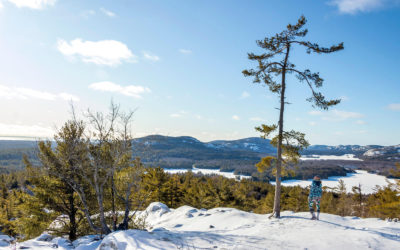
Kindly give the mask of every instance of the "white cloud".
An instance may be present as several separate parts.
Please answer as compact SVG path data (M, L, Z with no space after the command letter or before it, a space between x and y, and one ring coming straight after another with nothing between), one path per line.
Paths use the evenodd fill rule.
M40 138L46 137L50 137L54 134L54 130L49 127L44 127L37 125L26 125L10 124L0 123L0 136L22 136Z
M71 100L76 102L80 101L78 97L74 95L66 93L51 93L43 91L40 91L28 88L18 87L8 87L4 85L0 85L0 98L11 99L38 99L52 101L58 100L60 99L69 101Z
M78 99L76 96L66 93L60 93L58 96L63 99L67 101L72 101L76 102L79 101L79 97Z
M94 63L100 65L115 66L120 64L123 62L134 62L135 55L131 51L124 43L118 41L112 40L103 40L95 42L91 41L83 41L78 38L69 42L59 39L57 43L57 47L60 52L66 56L72 57L77 56L81 58L83 62Z
M364 115L360 113L355 112L343 111L334 109L326 112L316 111L310 111L309 113L310 115L321 116L323 120L332 121L342 121L350 119L355 119L364 117Z
M170 117L175 118L179 118L187 114L187 112L183 110L179 111L181 112L170 114Z
M358 12L367 12L382 7L384 4L385 0L334 0L329 3L337 7L340 13L349 14L354 14Z
M179 52L183 54L192 54L192 51L188 49L179 49Z
M93 10L86 10L82 12L81 15L83 17L87 19L88 18L91 16L95 15L97 13Z
M151 53L145 51L141 52L143 53L143 57L147 60L155 62L160 60L161 59L157 56Z
M358 120L357 119L356 124L360 125L364 125L367 123L363 120Z
M3 7L3 5L1 1L0 2L0 9L4 8Z
M250 97L250 94L246 91L244 91L241 95L241 97L239 98L244 99Z
M106 81L102 81L104 82L100 82L92 83L89 87L90 89L107 92L111 92L118 93L123 95L132 97L137 98L142 98L141 94L149 93L152 91L147 87L146 87L135 85L122 86L112 82Z
M386 107L389 109L395 111L400 111L400 103L392 103L394 104L390 104Z
M308 113L311 115L319 115L324 114L320 111L317 111L313 110Z
M104 8L100 8L100 11L104 14L109 17L114 17L117 15L115 13Z
M311 126L315 126L317 123L313 121L310 121L309 124Z
M172 114L171 113L170 117L175 118L183 117L182 116L182 114L176 113Z
M240 117L236 115L233 115L232 118L234 120L240 120Z
M19 8L25 7L35 9L42 9L47 6L52 6L55 4L56 0L6 0L14 5Z

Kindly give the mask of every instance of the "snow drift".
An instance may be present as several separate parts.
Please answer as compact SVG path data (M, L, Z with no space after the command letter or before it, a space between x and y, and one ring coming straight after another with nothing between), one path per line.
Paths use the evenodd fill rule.
M59 237L55 238L43 235L35 239L19 243L16 247L28 247L32 249L77 249L82 250L103 249L212 249L330 249L400 249L400 222L390 222L374 218L362 219L355 217L343 217L322 213L319 221L311 221L309 213L304 212L296 213L284 211L281 219L268 219L268 215L261 215L230 208L198 209L188 206L172 209L161 203L154 202L141 214L147 214L148 231L130 230L111 233L101 240L98 236L93 235L85 236L71 243Z

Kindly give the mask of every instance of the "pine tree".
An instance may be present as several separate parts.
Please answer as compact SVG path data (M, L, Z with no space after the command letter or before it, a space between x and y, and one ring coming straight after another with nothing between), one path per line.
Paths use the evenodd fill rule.
M322 94L315 89L322 86L323 80L318 73L313 73L308 69L303 71L296 69L295 65L289 61L290 53L296 45L305 47L308 53L314 52L318 54L335 52L343 49L343 43L327 48L321 47L317 44L302 40L307 34L308 30L302 28L306 23L306 18L301 16L296 25L287 24L287 29L271 37L267 37L263 40L258 40L257 45L268 52L258 55L251 53L247 54L249 59L258 63L257 69L244 70L243 74L248 77L254 77L253 83L262 83L269 87L270 91L279 95L280 99L280 111L278 124L268 125L262 125L258 130L264 134L264 136L268 136L274 131L278 130L278 135L272 140L277 148L277 155L275 160L276 170L276 184L273 216L280 218L281 176L283 158L282 156L285 150L284 145L285 140L293 133L299 133L293 131L285 132L283 128L285 103L287 104L285 96L287 85L286 78L287 74L294 74L300 82L306 82L313 95L308 99L314 106L325 109L338 104L341 100L326 100ZM280 60L273 61L274 57L282 56ZM279 83L273 78L281 76ZM266 159L270 162L272 159ZM286 148L290 151L290 147ZM292 157L296 157L295 153ZM285 144L290 145L290 143Z
M358 186L353 186L352 189L352 193L353 193L352 197L353 205L356 211L356 216L360 217L364 217L365 198L365 194L364 196L362 192L362 187L360 183Z
M168 203L168 195L166 187L169 177L167 173L160 167L155 167L157 168L148 168L146 174L143 179L144 186L147 191L147 192L151 193L150 198L150 200L155 201L166 203Z
M167 205L172 208L179 207L177 206L181 203L182 195L180 179L178 175L174 175L170 177L166 184L165 188L166 194L167 192L168 201Z
M308 209L307 205L308 203L307 199L309 199L305 190L299 186L296 186L291 188L288 194L288 197L286 201L286 209L293 210L294 212L307 211Z
M68 234L69 240L73 241L78 238L79 232L78 234L79 223L82 219L82 215L79 211L79 207L81 206L78 196L71 186L64 182L46 169L41 166L34 167L28 159L25 155L23 160L25 165L28 178L27 181L32 185L28 188L35 194L27 200L30 203L38 203L34 206L30 205L25 209L28 213L33 209L48 210L49 218L53 218L53 216L62 215L67 215L68 219L59 223L65 225L60 229L49 229L54 233L60 235ZM62 158L67 157L62 155L65 151L60 150L58 156ZM40 156L41 152L39 152L39 158L44 156ZM41 203L41 208L37 205Z
M338 191L339 197L339 198L337 206L337 213L341 216L345 216L350 215L350 210L351 210L350 206L350 202L348 197L347 192L346 186L343 180L339 180L338 185L336 188L337 193Z

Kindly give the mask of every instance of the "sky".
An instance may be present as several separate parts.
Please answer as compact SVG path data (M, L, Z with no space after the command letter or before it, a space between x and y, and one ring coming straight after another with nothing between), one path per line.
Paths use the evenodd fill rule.
M306 100L310 95L309 88L292 76L288 76L287 101L284 126L286 130L294 129L305 133L310 144L324 144L395 145L400 143L400 87L398 63L400 56L400 0L336 0L306 1L290 0L283 1L191 0L0 0L0 137L7 138L13 137L51 138L56 130L71 117L71 101L80 115L87 109L106 112L112 100L124 110L134 110L133 135L137 137L153 134L176 136L192 136L202 141L221 139L236 139L260 135L253 128L262 124L277 124L279 99L263 86L242 75L242 70L253 68L255 64L247 59L247 52L262 53L255 41L275 34L285 29L288 23L295 23L301 15L306 15L309 32L305 39L326 47L343 41L345 49L337 53L324 55L308 54L300 47L295 47L290 59L300 70L308 69L321 74L325 81L321 91L329 98L341 98L343 102L328 111L315 109Z

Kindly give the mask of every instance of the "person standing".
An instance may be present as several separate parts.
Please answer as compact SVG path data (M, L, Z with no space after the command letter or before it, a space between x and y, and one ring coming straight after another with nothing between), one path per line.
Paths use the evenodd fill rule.
M314 177L312 183L310 187L310 191L308 199L309 206L310 212L312 216L311 220L319 220L320 208L320 204L322 193L322 185L320 177L318 175ZM317 216L315 216L314 211L314 204L315 204L317 211Z

